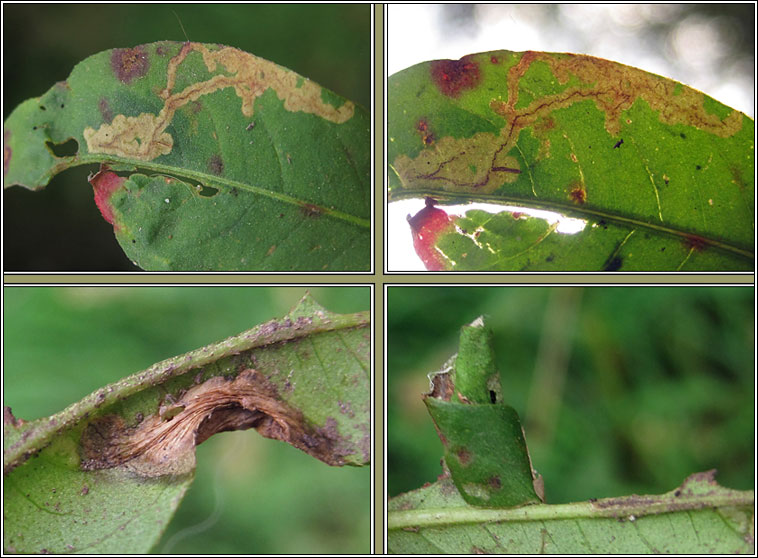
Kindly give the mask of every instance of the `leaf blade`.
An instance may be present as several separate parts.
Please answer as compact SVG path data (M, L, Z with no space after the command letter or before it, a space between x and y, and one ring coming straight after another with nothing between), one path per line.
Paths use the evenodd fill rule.
M419 64L389 78L390 105L404 110L389 110L389 199L429 196L444 200L481 201L557 211L595 223L604 219L628 230L639 229L647 235L695 238L706 248L726 249L743 258L742 268L752 268L753 209L753 120L683 85L626 66L586 56L528 52L497 51L466 56L459 61L437 61ZM654 269L675 269L682 259L670 259Z
M714 481L715 471L693 474L678 488L660 496L633 496L559 505L540 504L508 509L487 509L470 506L464 502L448 476L442 476L436 483L391 499L388 508L388 548L390 553L407 553L433 548L438 553L547 553L551 554L584 553L726 553L751 552L754 547L751 531L754 491L735 491L720 486Z
M267 261L267 251L288 241L287 265L276 269L368 269L370 220L369 155L369 119L365 110L285 68L230 47L165 41L128 49L115 49L94 55L77 65L68 81L59 83L41 98L23 103L5 122L5 185L21 184L31 189L43 188L51 176L71 166L94 163L122 164L185 180L181 187L192 193L197 184L219 190L246 213L247 222L262 222L254 232L238 227L244 234L228 234L239 221L239 214L206 215L218 200L200 196L181 206L178 214L167 218L161 204L121 216L124 226L152 228L165 240L182 238L201 255L209 250L185 230L171 230L176 218L185 222L220 223L219 241L226 247L242 244L250 248L264 243L263 255L255 262L225 261L223 249L216 249L204 259L225 269L269 269L282 263ZM165 242L132 254L138 262L161 262L183 270L192 264L203 270L210 267L181 259L187 247ZM290 239L286 228L279 227L277 236L270 233L284 211L289 215L287 221L326 218L327 224L307 231L317 241L302 247L306 234ZM55 156L53 147L74 138L79 146L75 154ZM123 248L133 248L129 239L119 238ZM139 197L139 189L128 190L132 197Z
M108 438L106 425L116 420L128 423L124 431L133 439L140 426L156 422L171 426L186 420L181 413L207 388L247 383L252 367L267 374L258 376L258 388L248 394L263 410L276 401L273 415L290 410L289 418L279 415L281 423L259 420L258 411L240 413L227 403L218 402L226 412L212 411L196 431L198 443L205 439L209 425L215 421L221 430L235 427L230 414L254 419L254 426L266 437L281 439L332 465L364 465L370 457L370 445L368 392L369 370L368 312L342 316L328 312L307 296L286 317L266 323L228 339L166 361L102 389L53 417L26 423L13 418L7 408L4 423L5 443L4 460L6 480L19 489L5 493L6 525L4 545L17 550L67 552L77 549L123 550L122 527L147 550L157 540L193 478L194 457L175 453L177 462L188 457L187 466L140 468L135 466L139 456L122 464L92 467L88 443L93 426L98 435ZM146 512L139 502L155 502L155 506ZM313 349L332 355L329 359L319 359ZM321 452L327 439L331 455ZM110 508L96 503L106 502L111 494ZM301 435L296 434L300 423L305 427ZM103 518L91 511L102 508ZM106 452L95 455L102 461ZM104 537L105 532L120 535Z

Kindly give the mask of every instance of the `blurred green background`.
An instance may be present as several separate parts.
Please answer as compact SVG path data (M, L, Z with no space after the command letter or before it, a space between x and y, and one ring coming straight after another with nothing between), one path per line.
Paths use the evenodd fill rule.
M229 287L4 287L4 330L3 401L18 418L32 419L53 414L102 386L139 371L159 361L229 337L268 320L284 316L306 292L306 288ZM155 551L175 554L366 553L370 552L370 467L330 467L283 442L266 439L251 431L220 433L198 446L196 478ZM371 291L366 287L310 288L312 296L328 310L342 314L370 310Z
M632 494L661 493L674 489L691 473L717 468L719 483L735 489L753 489L755 433L754 290L747 287L389 287L387 297L387 478L390 497L434 481L441 472L441 445L421 398L429 389L428 373L437 370L457 351L459 328L485 313L492 330L505 401L516 409L522 420L534 467L544 476L547 503L560 503Z
M186 41L177 14L191 41L226 44L275 62L307 77L366 108L370 109L371 46L370 5L327 4L9 4L3 3L3 65L4 120L21 101L41 95L57 82L65 80L78 62L103 50L165 40ZM86 166L68 170L52 180L45 190L36 193L17 186L4 192L5 271L112 271L137 269L123 254L114 237L111 225L103 220L94 204L92 190L86 179L97 166Z

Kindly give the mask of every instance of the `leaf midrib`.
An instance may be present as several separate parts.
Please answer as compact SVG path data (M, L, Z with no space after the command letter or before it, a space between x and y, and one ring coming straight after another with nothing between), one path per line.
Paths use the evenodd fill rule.
M130 165L136 168L132 171L127 171L131 174L144 170L171 175L180 179L192 179L206 186L230 188L235 188L280 201L300 208L306 206L310 209L326 216L366 229L370 229L370 219L366 219L324 206L301 200L289 195L269 190L242 182L197 171L158 163L134 160L110 155L106 158L99 154L78 156L65 168L71 168L82 165L115 163Z
M544 504L528 505L516 508L500 509L476 508L472 506L461 506L415 510L389 511L387 526L388 530L478 523L499 522L613 518L633 516L637 518L644 516L725 507L750 507L754 505L754 491L729 491L725 493L691 495L678 497L675 503L663 496L651 497L651 501L639 504L621 504L613 506L604 506L603 501L562 504Z

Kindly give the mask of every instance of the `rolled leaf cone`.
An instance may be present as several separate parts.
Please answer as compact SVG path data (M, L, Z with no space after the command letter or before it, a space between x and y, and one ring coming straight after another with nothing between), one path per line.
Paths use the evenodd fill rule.
M503 401L499 375L495 366L491 332L481 317L462 329L458 355L441 371L430 375L431 391L423 397L444 447L444 461L457 488L466 502L472 505L486 507L512 507L542 501L535 488L535 480L522 428L517 412Z

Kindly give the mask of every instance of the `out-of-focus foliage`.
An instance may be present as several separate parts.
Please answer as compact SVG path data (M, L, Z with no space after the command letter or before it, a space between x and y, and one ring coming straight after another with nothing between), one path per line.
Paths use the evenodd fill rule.
M29 419L52 414L94 390L169 357L241 332L251 325L286 314L304 294L303 288L203 287L101 287L47 288L6 287L4 293L4 364L3 403L12 407L15 417ZM196 479L155 551L177 553L301 553L305 549L321 553L366 553L369 549L370 525L370 468L332 468L285 444L263 438L253 431L221 433L198 446ZM325 308L342 314L370 309L369 288L314 288L311 293Z
M429 389L426 374L437 369L456 351L459 327L484 313L494 333L495 352L503 383L504 401L516 408L522 420L534 467L544 476L547 503L560 503L637 493L664 493L692 473L717 467L721 485L742 490L753 487L754 419L754 372L753 290L739 287L550 287L459 287L433 288L391 287L388 294L387 379L388 490L390 497L433 481L440 472L441 447L420 395Z
M95 53L117 47L131 47L160 40L187 40L177 17L191 41L226 44L251 53L291 69L350 100L370 109L371 38L369 5L151 4L109 4L91 5L17 4L3 6L4 51L14 53L4 58L4 119L20 101L45 93L52 82L64 80L78 62ZM121 252L108 223L103 220L93 202L92 191L86 180L88 174L97 168L81 167L67 172L52 181L44 193L35 193L14 189L4 193L5 269L10 271L49 270L131 270L136 269ZM73 256L58 249L63 243L79 246L78 254Z

